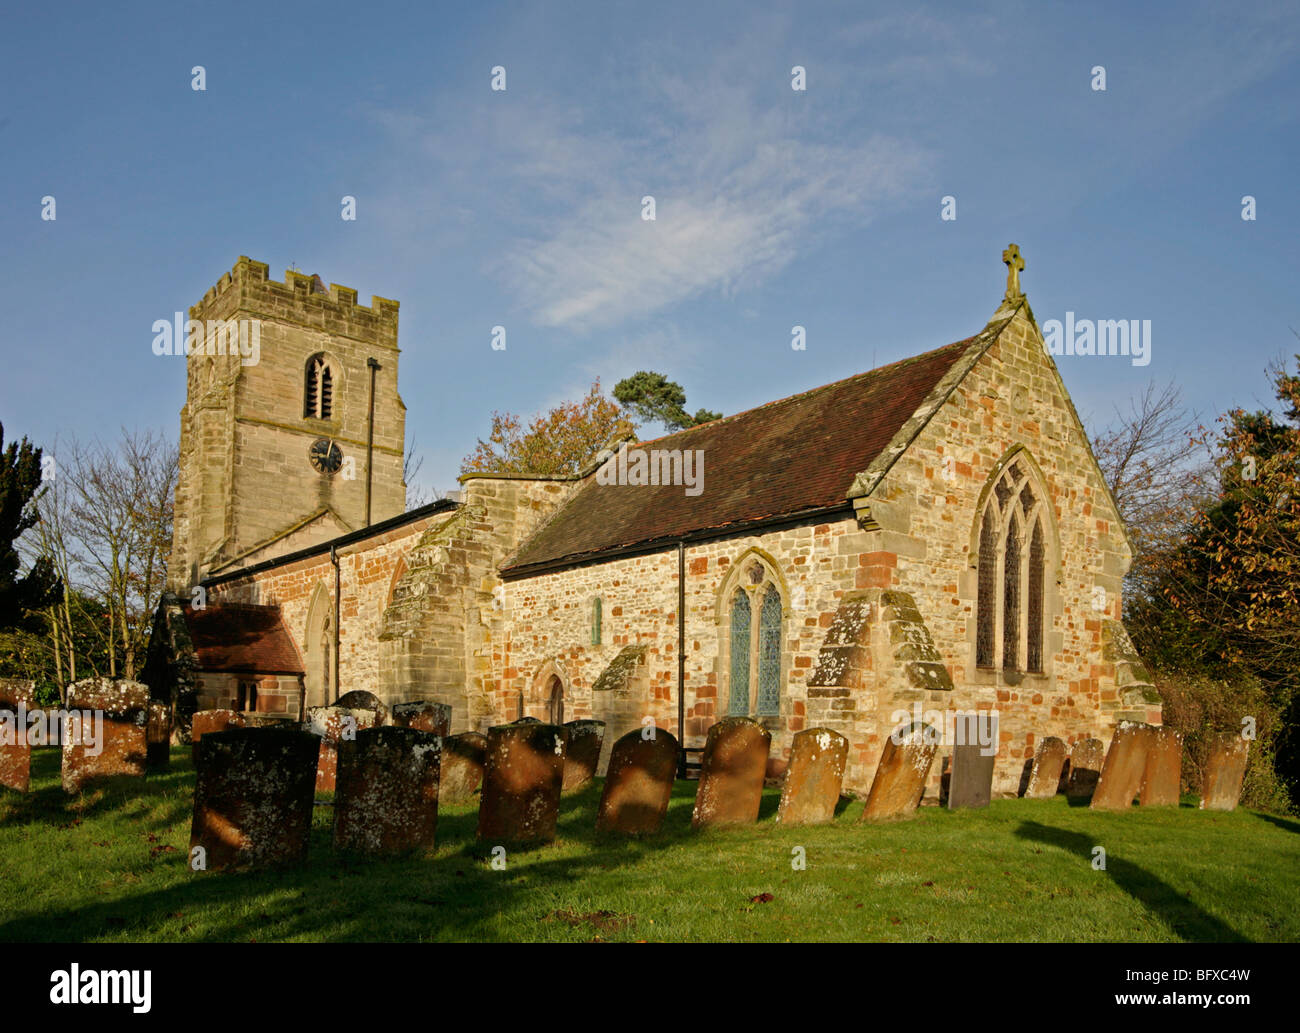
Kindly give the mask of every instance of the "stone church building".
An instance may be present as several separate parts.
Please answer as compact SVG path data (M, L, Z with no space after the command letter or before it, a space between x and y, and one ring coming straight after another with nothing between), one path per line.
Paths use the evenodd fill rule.
M1131 559L1126 534L1077 415L1019 284L1020 257L1013 245L1003 256L1010 269L1002 304L974 335L923 354L649 442L630 442L574 477L468 474L454 497L404 513L404 406L398 391L398 303L377 297L359 306L355 291L290 270L282 283L244 256L189 313L208 328L207 345L188 356L170 590L157 616L152 682L185 709L229 706L289 717L362 688L389 702L427 698L451 704L453 733L530 716L552 720L605 719L607 743L650 718L696 748L720 717L747 714L771 730L777 769L799 729L829 726L851 741L847 787L865 791L889 733L916 713L934 725L952 711L997 712L1000 726L994 792L1015 792L1024 763L1043 736L1108 738L1118 719L1160 722L1159 702L1120 622L1122 580ZM258 322L261 358L253 365L210 345L215 320ZM694 460L695 488L678 476Z

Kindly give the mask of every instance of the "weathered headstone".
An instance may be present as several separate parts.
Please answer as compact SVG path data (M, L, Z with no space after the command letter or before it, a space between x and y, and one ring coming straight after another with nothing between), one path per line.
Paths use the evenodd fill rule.
M336 783L337 757L337 745L345 739L354 739L359 730L375 726L376 713L372 710L352 710L336 706L308 708L304 729L320 738L320 751L316 790L321 793L334 791Z
M372 692L365 690L352 690L339 697L332 705L343 709L369 711L374 714L373 722L366 727L377 727L387 725L389 716L389 711L386 705Z
M148 713L146 733L146 756L148 769L152 771L161 771L169 768L170 762L171 730L171 709L169 705L157 700L150 700L148 707Z
M486 763L487 737L478 732L467 732L445 738L443 742L441 765L439 798L441 803L460 803L469 800L481 787Z
M1141 790L1146 764L1152 726L1141 723L1121 721L1115 729L1090 805L1091 809L1114 810L1127 810Z
M563 787L565 793L583 788L594 779L599 760L605 729L605 722L596 720L576 720L565 723L563 727L566 736Z
M1181 786L1182 737L1174 728L1167 726L1153 726L1148 734L1148 746L1143 778L1139 796L1140 806L1178 806Z
M1067 785L1067 796L1076 799L1088 799L1093 795L1104 762L1105 752L1104 744L1097 738L1086 738L1075 743L1071 755L1069 779Z
M436 828L442 738L430 732L404 727L382 727L361 730L354 740L339 742L334 817L334 844L337 849L372 855L391 854L434 847Z
M199 744L189 862L192 870L258 868L300 862L306 858L312 815L320 737L297 729L270 729L234 728L205 734Z
M953 746L947 803L948 809L981 808L989 805L998 744L998 723L996 714L957 714L957 740Z
M397 727L412 728L445 737L449 732L452 708L449 704L426 701L412 701L393 704L390 713L391 724Z
M31 747L28 737L28 712L36 709L34 681L14 679L0 679L0 786L24 793L29 792Z
M709 727L703 754L692 819L692 828L755 822L758 816L771 739L770 733L755 721L744 717L728 717Z
M1227 734L1215 739L1211 744L1206 764L1199 808L1208 810L1231 811L1237 807L1239 801L1248 759L1249 741L1238 734Z
M94 781L122 776L141 777L146 773L149 688L140 682L98 678L79 681L69 686L67 693L67 710L80 712L80 720L66 720L62 754L62 784L66 792L75 793Z
M911 817L922 798L928 773L938 748L938 733L932 726L915 723L897 730L887 738L860 821L874 821Z
M245 727L246 717L238 711L227 709L213 709L212 710L196 711L191 717L191 740L193 761L197 766L198 746L203 735L238 727Z
M479 812L478 839L498 842L545 842L554 839L563 778L564 760L564 732L562 726L531 721L490 727Z
M1062 769L1068 755L1068 746L1061 738L1049 736L1041 740L1036 750L1028 784L1024 795L1025 799L1048 799L1057 795L1062 773Z
M832 730L824 728L809 728L793 735L791 754L785 773L776 820L785 825L824 824L833 820L839 799L848 758L849 742L845 737Z
M596 832L614 832L632 835L655 834L661 827L670 801L679 755L679 745L676 737L661 729L655 728L651 739L640 729L628 732L616 741L611 751L596 821Z

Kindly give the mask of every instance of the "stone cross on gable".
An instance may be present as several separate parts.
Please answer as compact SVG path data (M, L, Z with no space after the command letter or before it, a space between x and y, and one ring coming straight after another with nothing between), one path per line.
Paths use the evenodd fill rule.
M1002 252L1002 260L1008 267L1008 273L1007 286L1004 300L1011 301L1017 300L1023 297L1019 282L1019 274L1025 267L1025 263L1016 244L1012 243Z

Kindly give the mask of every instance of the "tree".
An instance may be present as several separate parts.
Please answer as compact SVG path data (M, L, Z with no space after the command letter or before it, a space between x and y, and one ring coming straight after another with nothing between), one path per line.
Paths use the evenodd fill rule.
M19 576L20 560L17 545L18 539L38 522L35 505L42 479L42 452L24 437L21 442L12 442L4 449L3 425L0 423L0 629L31 626L34 612L51 604L59 593L60 585L52 564L48 559L38 557L24 576Z
M685 411L686 398L684 390L679 384L668 380L663 374L649 371L640 371L621 381L614 387L614 397L618 402L632 411L642 423L659 422L670 432L687 428L721 418L721 414L701 408L692 416Z
M595 460L602 449L634 433L634 427L620 408L602 394L598 379L580 402L562 404L533 419L525 429L519 416L494 411L488 440L479 439L476 449L461 464L461 473L517 473L539 475L573 475Z

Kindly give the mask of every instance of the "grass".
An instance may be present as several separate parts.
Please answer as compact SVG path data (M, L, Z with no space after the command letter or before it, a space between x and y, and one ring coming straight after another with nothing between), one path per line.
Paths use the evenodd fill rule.
M776 826L777 791L766 791L758 825L699 834L689 828L695 782L677 784L663 833L643 841L596 837L593 827L600 786L563 798L557 843L508 855L505 870L493 870L488 845L475 843L476 807L444 808L439 817L439 847L429 855L365 862L336 854L330 845L330 808L318 805L308 863L299 869L245 874L191 873L186 865L193 780L188 748L176 748L170 772L125 787L113 785L70 799L59 788L57 750L34 751L32 793L22 796L0 789L0 941L251 941L586 940L745 941L1292 941L1300 939L1300 822L1253 812L1209 813L1190 806L1104 815L1066 801L997 800L986 810L954 812L925 807L909 822L867 826L856 823L862 803L845 802L833 825L801 829ZM1092 868L1094 846L1106 849L1106 871ZM806 853L806 870L791 868L798 846Z

